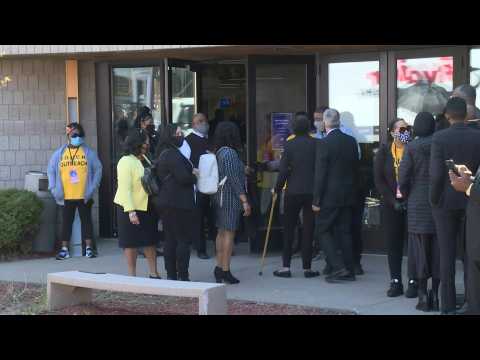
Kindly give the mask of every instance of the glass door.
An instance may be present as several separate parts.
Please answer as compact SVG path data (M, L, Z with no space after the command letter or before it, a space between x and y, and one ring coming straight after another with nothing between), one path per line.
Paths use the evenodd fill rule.
M248 62L248 117L247 144L248 148L246 161L249 166L256 169L256 182L250 185L250 197L254 205L254 214L258 229L255 239L250 238L251 250L257 252L262 249L268 216L272 202L271 189L275 186L278 176L278 168L285 143L291 132L292 121L296 112L305 111L312 115L314 109L315 89L314 56L285 56L283 57L249 57ZM282 240L282 228L283 200L276 208L270 250L277 250L281 248Z
M194 114L198 112L198 94L197 87L199 84L199 75L197 72L196 64L192 62L187 62L169 59L168 62L168 109L169 119L171 123L179 125L187 136L191 130L191 122Z
M379 53L375 54L339 56L322 58L321 65L321 74L320 85L322 90L319 98L320 104L340 111L342 125L355 137L360 147L361 157L360 172L361 170L360 183L361 193L358 201L365 204L367 214L379 214L379 197L376 191L373 176L373 167L374 155L380 144L382 135L383 121L386 109L381 92L385 87L384 83L385 79L382 71L381 57ZM380 217L368 216L363 218L364 242L364 248L368 251L385 249L382 240Z

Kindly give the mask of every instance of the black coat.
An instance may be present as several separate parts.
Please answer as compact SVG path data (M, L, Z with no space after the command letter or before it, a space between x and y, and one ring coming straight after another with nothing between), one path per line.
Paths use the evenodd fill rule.
M317 141L316 158L314 190L314 199L313 204L321 208L333 208L354 206L357 200L357 180L359 169L359 154L356 139L343 133L338 129L331 131L326 138Z
M407 145L403 158L400 165L399 176L399 182L401 193L408 202L408 229L409 233L418 234L435 234L436 231L429 199L429 172L431 145L433 136L418 138Z
M280 164L280 171L276 186L276 191L280 193L287 182L287 186L286 195L292 195L302 194L305 195L313 195L313 187L315 171L316 144L318 140L307 135L296 137L286 143L283 155Z
M472 172L476 173L480 164L480 131L469 128L465 123L453 124L450 128L435 133L432 143L430 167L430 200L432 207L447 210L465 210L467 205L467 199L466 195L455 191L451 185L446 164L446 160L452 159L457 165L466 165Z
M168 208L191 210L195 209L194 186L197 180L193 173L193 167L190 161L185 158L178 150L173 148L167 150L160 155L156 162L156 171L158 178L161 182L161 187L159 195L155 202L156 206L161 209Z
M191 149L191 154L190 159L195 167L195 168L199 168L199 161L200 157L208 152L210 148L209 140L207 138L198 136L194 133L192 133L185 138Z
M394 165L394 160L391 151L391 142L387 145L382 145L376 154L374 161L374 179L375 185L382 198L383 204L393 207L396 201L397 184Z

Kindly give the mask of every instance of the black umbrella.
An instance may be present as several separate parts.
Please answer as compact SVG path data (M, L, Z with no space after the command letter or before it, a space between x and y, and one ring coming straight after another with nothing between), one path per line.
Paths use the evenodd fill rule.
M399 108L403 108L416 113L423 112L429 112L435 114L442 113L448 101L450 94L444 88L424 80L421 80L414 85L406 89L399 89L398 106Z

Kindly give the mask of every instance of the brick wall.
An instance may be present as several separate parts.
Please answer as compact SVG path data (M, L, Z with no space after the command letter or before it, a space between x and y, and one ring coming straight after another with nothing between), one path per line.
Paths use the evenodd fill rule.
M0 60L0 77L9 76L11 80L6 87L0 88L0 188L23 188L25 175L30 171L41 171L46 172L49 159L55 150L65 142L66 111L65 102L65 63L63 59L48 58L36 59ZM96 114L95 97L95 77L94 62L79 62L79 74L80 122L84 125L87 136L87 141L93 148L97 148ZM98 210L94 209L94 222L98 223Z

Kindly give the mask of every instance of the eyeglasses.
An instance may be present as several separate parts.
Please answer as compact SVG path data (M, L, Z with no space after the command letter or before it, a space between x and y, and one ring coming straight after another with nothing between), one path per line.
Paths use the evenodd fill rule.
M411 126L406 126L408 127L401 127L399 130L400 133L411 132L412 128Z

